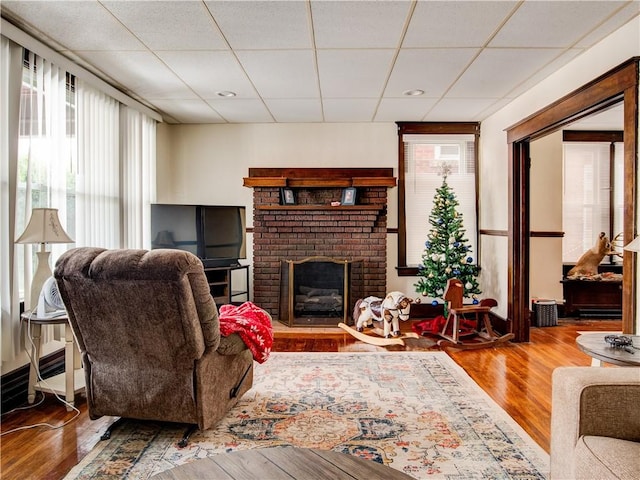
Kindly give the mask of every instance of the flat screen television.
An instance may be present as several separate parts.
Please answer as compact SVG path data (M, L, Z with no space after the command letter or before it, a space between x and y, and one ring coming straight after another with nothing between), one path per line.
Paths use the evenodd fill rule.
M242 206L232 206L218 205L214 206L200 205L151 204L151 228L152 248L173 248L188 251L198 256L206 267L227 266L238 265L238 260L246 258L246 208Z

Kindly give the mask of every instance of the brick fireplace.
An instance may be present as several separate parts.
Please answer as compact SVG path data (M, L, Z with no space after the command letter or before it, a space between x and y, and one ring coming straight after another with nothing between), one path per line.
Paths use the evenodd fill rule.
M298 169L252 168L244 181L245 186L253 188L254 209L253 214L253 271L254 301L277 319L280 305L281 267L283 261L299 261L309 257L323 256L346 261L363 261L362 288L365 295L385 296L386 292L387 242L387 189L397 184L391 169L345 169L303 168ZM343 190L348 187L356 187L356 205L331 206L331 202L340 202ZM281 201L283 188L292 189L296 204L285 204Z

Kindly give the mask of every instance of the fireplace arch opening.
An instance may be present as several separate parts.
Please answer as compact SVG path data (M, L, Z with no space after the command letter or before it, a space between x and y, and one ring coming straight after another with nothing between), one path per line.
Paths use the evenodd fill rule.
M280 284L280 297L279 320L289 326L336 326L340 322L351 324L351 312L357 299L362 298L363 288L363 259L349 260L321 256L316 256L298 260L285 260L281 261Z

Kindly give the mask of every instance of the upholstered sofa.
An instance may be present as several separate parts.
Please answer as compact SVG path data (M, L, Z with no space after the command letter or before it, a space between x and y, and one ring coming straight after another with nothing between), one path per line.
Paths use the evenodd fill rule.
M552 386L551 446L551 478L559 480L582 479L640 479L640 368L628 367L617 368L589 367L560 367L553 371Z
M82 355L89 415L91 419L107 416L193 424L204 430L214 426L253 384L253 356L237 334L221 337L218 314L201 262L195 255L180 250L107 250L99 248L77 248L64 253L56 264L55 277Z

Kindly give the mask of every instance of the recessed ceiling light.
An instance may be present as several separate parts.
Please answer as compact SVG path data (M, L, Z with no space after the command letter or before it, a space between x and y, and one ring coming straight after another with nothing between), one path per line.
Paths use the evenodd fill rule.
M408 96L419 96L424 94L425 93L423 90L419 89L411 89L413 90L408 90L403 92L403 95Z
M236 93L231 91L221 91L217 92L217 95L223 97L235 97L236 95Z

